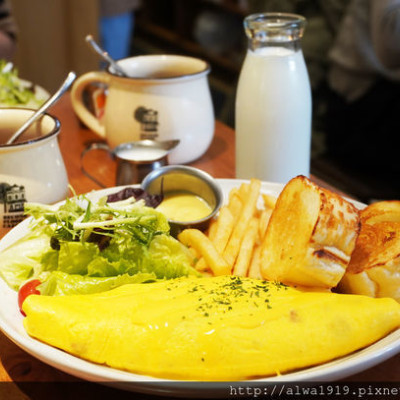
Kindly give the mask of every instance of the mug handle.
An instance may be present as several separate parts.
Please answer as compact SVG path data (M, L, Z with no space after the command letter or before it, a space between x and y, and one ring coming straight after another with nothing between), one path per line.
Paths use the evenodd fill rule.
M83 74L79 77L74 83L72 87L71 94L71 100L73 108L76 113L81 120L85 124L92 130L105 139L105 126L101 124L99 119L91 113L85 105L82 99L83 93L85 89L89 84L97 82L103 83L108 86L109 84L109 77L107 73L99 71L94 71Z
M84 175L85 175L98 185L103 188L106 188L107 186L101 182L92 175L85 169L84 164L84 159L88 152L89 152L93 150L101 150L105 151L110 154L110 148L106 143L100 142L95 142L90 144L82 151L81 156L81 170Z

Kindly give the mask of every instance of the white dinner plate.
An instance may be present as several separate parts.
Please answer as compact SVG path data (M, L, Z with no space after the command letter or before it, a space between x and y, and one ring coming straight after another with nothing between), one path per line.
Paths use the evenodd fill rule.
M111 368L86 361L43 343L30 337L23 328L23 318L19 311L17 303L17 293L9 288L4 281L0 279L0 328L8 337L20 347L38 359L54 367L79 378L120 388L144 393L192 398L208 397L217 398L227 398L232 397L232 388L243 387L243 382L186 382L160 379L131 373ZM380 363L400 352L400 328L368 347L349 355L321 365L274 377L253 380L244 382L247 387L264 387L275 384L306 382L329 382L348 377ZM29 220L25 220L9 232L0 242L0 252L27 232ZM262 186L262 192L273 195L278 195L284 185L264 182ZM231 189L244 181L236 180L218 180L222 188L225 198ZM91 198L97 198L117 191L121 188L109 188L90 193ZM357 202L358 207L364 206Z

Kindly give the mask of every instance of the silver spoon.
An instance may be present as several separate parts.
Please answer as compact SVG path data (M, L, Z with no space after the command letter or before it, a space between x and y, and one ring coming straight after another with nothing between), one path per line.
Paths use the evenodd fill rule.
M13 134L6 144L11 144L15 142L23 132L25 132L28 127L34 122L51 106L67 91L74 81L76 77L75 73L71 71L68 75L66 79L61 86L54 95L49 98L27 121Z
M111 58L109 54L103 49L102 49L94 39L92 35L87 35L85 39L86 41L97 54L101 56L104 60L108 62L119 76L128 77L128 74L119 66L115 60Z

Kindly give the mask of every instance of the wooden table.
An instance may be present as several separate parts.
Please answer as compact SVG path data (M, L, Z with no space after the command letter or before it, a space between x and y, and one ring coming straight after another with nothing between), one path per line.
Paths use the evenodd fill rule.
M56 369L38 360L21 349L0 332L0 399L91 399L114 399L131 398L131 393L97 384L89 384ZM99 140L98 136L81 125L77 119L71 107L69 97L66 96L50 111L61 120L62 128L60 139L60 146L66 165L70 183L77 194L99 189L97 185L82 173L80 155L87 144ZM234 178L234 131L220 122L216 122L215 136L210 148L204 156L189 165L203 169L217 178ZM345 382L383 382L400 382L400 354L376 366L345 380ZM85 166L93 172L99 180L107 186L115 186L115 163L105 152L97 151L85 158ZM323 186L334 189L314 176L313 179ZM152 396L138 394L135 398L148 399ZM46 382L36 384L32 382Z

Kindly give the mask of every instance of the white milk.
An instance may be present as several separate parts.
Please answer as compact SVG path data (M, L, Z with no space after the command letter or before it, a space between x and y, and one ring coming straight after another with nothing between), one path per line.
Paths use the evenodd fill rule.
M159 160L161 158L167 156L168 150L151 147L130 147L117 150L119 151L116 154L119 158L130 161L139 162Z
M294 51L281 47L266 47L253 51L249 49L240 76L237 93L236 108L236 178L257 178L268 181L285 183L293 177L300 174L308 176L310 169L311 123L311 90L307 70L301 50Z

